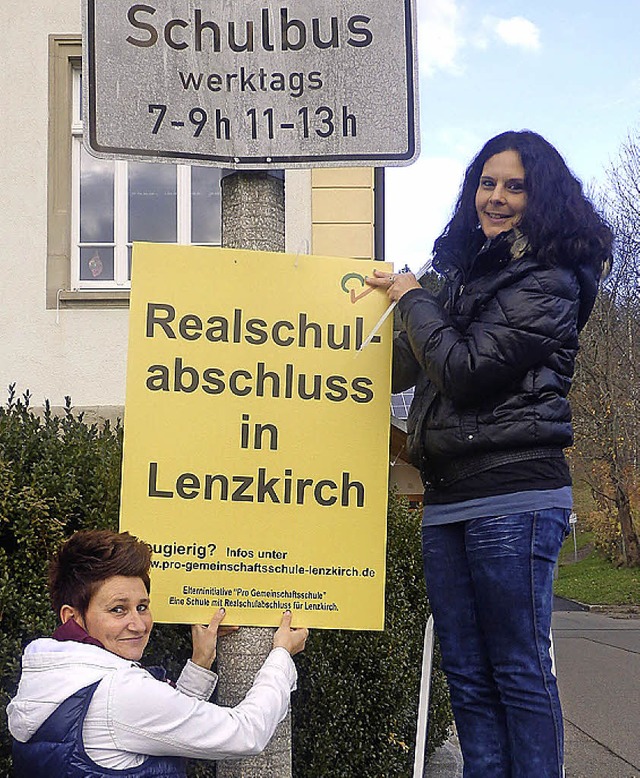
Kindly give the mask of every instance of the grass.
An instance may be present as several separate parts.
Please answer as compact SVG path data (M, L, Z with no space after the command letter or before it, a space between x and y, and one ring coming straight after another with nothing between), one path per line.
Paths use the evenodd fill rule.
M573 533L566 539L560 551L559 560L560 565L567 563L574 563L577 549L578 560L585 558L593 549L594 534L590 531L586 531L578 529L576 533L576 542L574 545Z
M554 589L556 595L587 604L616 605L640 605L640 568L618 568L593 549L591 533L577 531L578 561L574 562L575 556L574 542L572 534L566 541L561 551L559 562L558 578L555 582Z
M594 534L584 530L584 523L580 518L576 527L577 555L574 545L573 532L566 540L561 550L559 560L558 577L554 585L554 590L557 595L586 604L597 605L640 605L640 568L618 568L594 550ZM590 488L575 460L572 465L574 508L579 518L587 515L596 507Z

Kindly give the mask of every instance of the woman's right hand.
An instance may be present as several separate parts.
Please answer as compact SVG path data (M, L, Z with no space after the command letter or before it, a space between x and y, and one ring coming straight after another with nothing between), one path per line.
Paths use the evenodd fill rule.
M273 642L273 647L283 647L293 656L303 650L310 631L305 628L291 628L292 615L290 611L286 611L283 615L280 625L274 635Z
M422 289L414 274L410 272L394 273L388 273L374 269L374 274L365 278L366 283L370 286L380 288L387 293L390 300L394 302L398 302L402 296L412 289Z

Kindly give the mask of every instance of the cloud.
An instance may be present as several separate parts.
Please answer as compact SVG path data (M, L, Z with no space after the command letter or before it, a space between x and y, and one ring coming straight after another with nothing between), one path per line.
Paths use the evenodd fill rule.
M493 35L507 45L530 51L537 51L541 48L539 27L529 20L521 16L517 16L506 19L489 16L485 16L482 22L483 32ZM482 49L487 47L486 37L481 35L476 42Z
M465 38L461 31L461 13L456 0L420 0L418 16L419 64L422 75L429 77L440 71L445 71L456 74L462 73L462 68L458 61L458 55L465 43Z
M541 47L539 26L522 16L503 18L488 15L484 16L480 24L475 23L464 10L459 0L418 0L418 43L420 74L428 79L439 72L446 72L453 75L462 75L466 69L461 56L467 46L471 45L479 49L487 49L491 40L497 40L509 46L529 51L538 51Z

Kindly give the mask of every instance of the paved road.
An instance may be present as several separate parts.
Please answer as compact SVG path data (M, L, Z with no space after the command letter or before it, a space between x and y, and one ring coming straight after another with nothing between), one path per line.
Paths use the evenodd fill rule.
M588 612L558 610L554 614L553 626L558 678L566 728L566 761L567 778L640 778L640 618L616 617Z
M565 757L567 778L640 778L640 617L614 616L585 611L575 604L555 598L553 629L558 678L564 714L566 740ZM463 764L454 738L432 757L425 771L426 778L461 778Z

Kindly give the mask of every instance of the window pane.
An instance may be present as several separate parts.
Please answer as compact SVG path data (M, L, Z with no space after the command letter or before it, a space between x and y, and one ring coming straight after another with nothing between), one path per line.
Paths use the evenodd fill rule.
M97 159L86 152L81 145L80 202L80 243L99 242L114 242L114 161Z
M129 173L129 241L177 242L177 181L176 166L167 164L130 162L128 167Z
M192 232L191 237L192 243L220 243L221 226L220 222L221 218L220 169L204 167L191 167L192 214Z
M102 247L82 247L80 250L80 280L110 281L114 279L114 249Z

